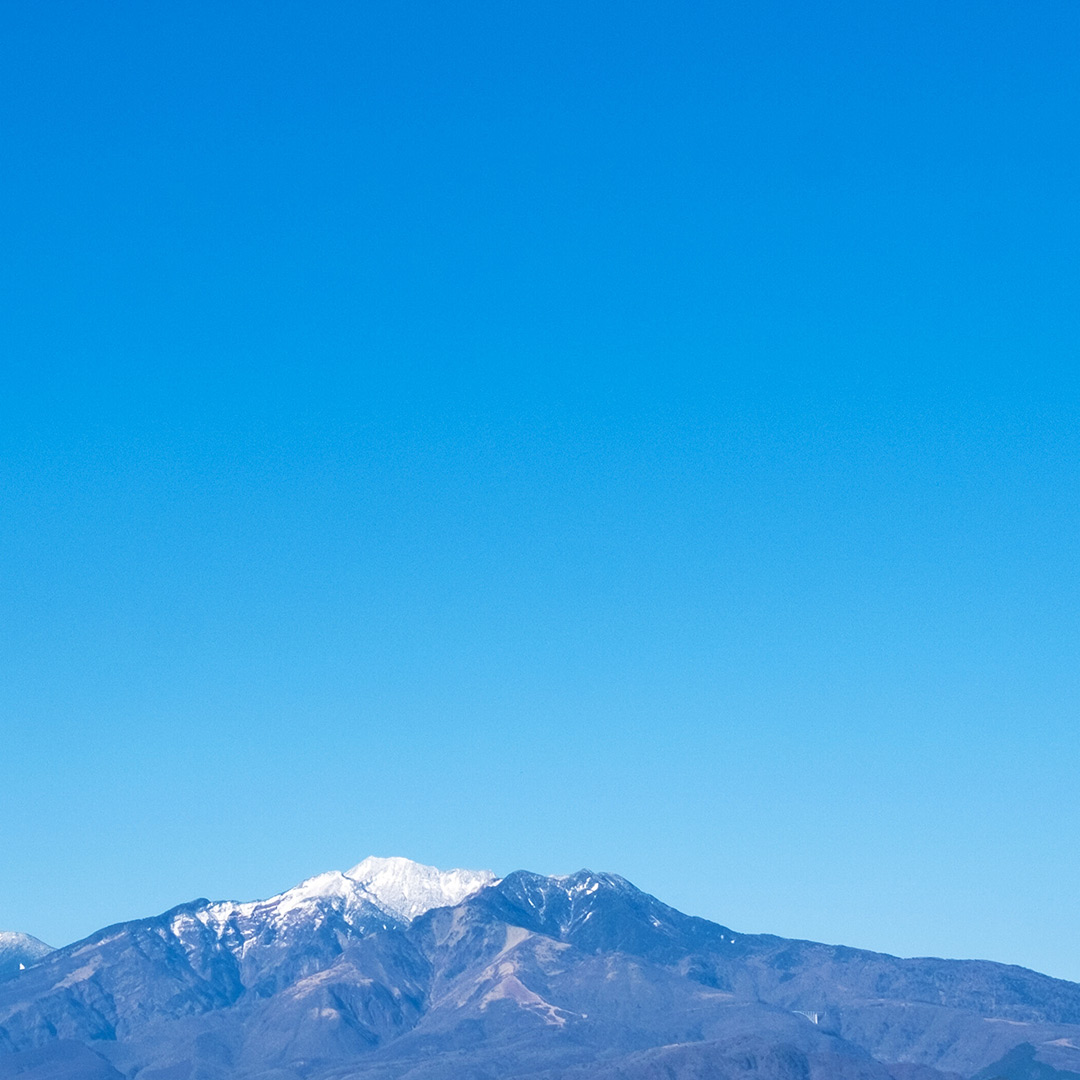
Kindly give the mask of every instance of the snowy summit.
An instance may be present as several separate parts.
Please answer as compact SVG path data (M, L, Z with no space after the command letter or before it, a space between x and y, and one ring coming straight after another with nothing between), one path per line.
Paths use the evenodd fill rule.
M33 965L53 951L51 947L31 935L10 931L0 931L0 978Z
M405 921L410 921L432 908L456 905L479 889L497 882L492 871L456 869L444 871L401 857L369 857L345 873L346 877L360 884L382 909Z
M172 922L173 931L181 936L198 931L197 923L209 928L222 939L228 938L243 952L258 935L261 927L273 927L272 940L286 929L321 924L331 910L336 913L355 931L365 932L411 922L414 918L436 907L456 905L481 888L497 882L493 872L457 869L445 871L400 857L386 858L369 857L346 873L331 871L320 874L266 900L246 902L222 901L202 904L197 910L178 911Z

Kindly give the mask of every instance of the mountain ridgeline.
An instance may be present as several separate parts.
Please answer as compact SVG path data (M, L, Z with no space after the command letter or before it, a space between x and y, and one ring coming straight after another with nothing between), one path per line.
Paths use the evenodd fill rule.
M586 871L560 878L519 871L499 880L485 871L441 871L402 859L367 859L349 872L323 874L265 902L239 903L195 900L152 918L114 925L57 951L23 935L0 934L0 1078L30 1080L671 1080L1080 1080L1080 985L990 962L911 959L766 935L750 935L674 910L616 875Z

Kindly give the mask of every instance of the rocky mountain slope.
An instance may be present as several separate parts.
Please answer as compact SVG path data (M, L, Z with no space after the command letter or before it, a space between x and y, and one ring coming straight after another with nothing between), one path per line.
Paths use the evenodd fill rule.
M193 901L154 918L109 927L0 981L0 1077L27 1080L398 1080L554 1080L563 1078L633 1080L980 1080L1080 1080L1080 985L989 962L904 959L843 947L744 933L675 911L618 876L584 871L559 879L519 871L498 882L487 873L437 870L402 860L366 860L350 872L323 874L267 901L245 904Z

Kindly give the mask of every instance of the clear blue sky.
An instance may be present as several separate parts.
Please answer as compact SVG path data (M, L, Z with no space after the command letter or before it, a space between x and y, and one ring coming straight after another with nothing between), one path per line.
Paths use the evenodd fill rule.
M739 927L914 954L994 957L1080 980L1080 728L1078 714L1080 145L1076 129L1080 11L1074 2L749 3L158 3L9 4L0 17L0 118L4 135L0 443L0 924L62 944L111 921L157 912L192 896L255 898L370 854L402 854L441 865L616 870L674 905Z

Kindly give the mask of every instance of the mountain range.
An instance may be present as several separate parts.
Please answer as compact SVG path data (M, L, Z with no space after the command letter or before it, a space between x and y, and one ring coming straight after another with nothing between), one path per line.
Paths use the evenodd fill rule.
M751 1080L1080 1080L1080 985L994 962L895 957L851 948L744 932L681 913L613 874L586 871L555 878L519 870L499 880L489 871L437 870L403 858L368 858L347 872L324 873L268 900L245 903L193 900L152 918L117 924L55 951L27 935L0 933L0 1078L29 1080Z

